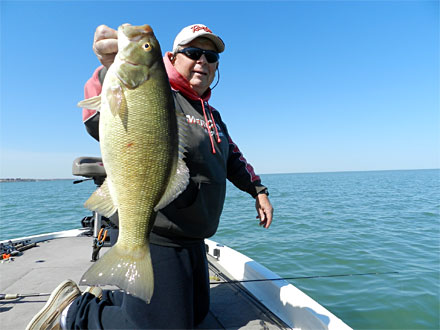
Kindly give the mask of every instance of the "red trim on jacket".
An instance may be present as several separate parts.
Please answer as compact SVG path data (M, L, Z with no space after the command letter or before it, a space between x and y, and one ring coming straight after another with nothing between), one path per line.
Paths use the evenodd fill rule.
M244 157L243 155L236 144L233 142L230 136L228 136L228 138L229 144L233 146L233 153L239 154L239 160L245 164L245 168L246 170L249 174L251 178L251 182L254 182L258 180L261 180L259 176L255 174L255 172L253 168L247 161Z

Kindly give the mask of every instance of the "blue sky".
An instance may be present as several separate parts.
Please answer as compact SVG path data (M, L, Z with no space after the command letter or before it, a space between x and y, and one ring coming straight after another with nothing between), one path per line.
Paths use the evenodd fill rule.
M170 50L174 37L184 26L195 23L206 24L226 42L226 51L221 55L219 85L214 89L210 104L220 110L232 137L259 174L270 173L404 169L439 168L440 119L439 108L439 1L139 1L135 2L101 1L4 1L0 2L1 18L1 58L0 177L47 178L71 178L71 165L74 157L100 154L98 143L87 134L82 123L81 110L75 104L83 98L83 85L99 64L92 51L93 33L98 25L105 24L114 28L126 22L136 25L151 24L164 51Z

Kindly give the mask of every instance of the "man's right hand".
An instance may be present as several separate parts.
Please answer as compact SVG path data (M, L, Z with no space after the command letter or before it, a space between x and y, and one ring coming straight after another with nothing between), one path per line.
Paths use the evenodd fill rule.
M118 50L117 35L117 31L105 25L101 25L97 27L95 32L93 45L93 49L99 61L107 68L114 62L115 57Z

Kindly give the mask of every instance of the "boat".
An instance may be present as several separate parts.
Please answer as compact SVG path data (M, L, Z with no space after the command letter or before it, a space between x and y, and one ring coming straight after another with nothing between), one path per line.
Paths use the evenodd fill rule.
M296 287L251 258L229 247L206 238L205 242L210 275L211 301L209 314L196 329L335 329L342 330L351 328L339 318ZM85 271L90 265L91 260L95 260L109 249L112 243L112 231L109 227L109 236L102 240L102 227L110 221L96 213L81 220L82 228L0 241L0 246L14 248L20 256L11 256L0 265L1 278L0 285L0 322L4 330L24 329L33 316L44 306L52 290L65 279L73 279L77 284ZM94 179L97 184L102 183L102 177L105 173L100 158L81 157L75 160L72 174ZM103 287L107 289L118 289L113 287Z

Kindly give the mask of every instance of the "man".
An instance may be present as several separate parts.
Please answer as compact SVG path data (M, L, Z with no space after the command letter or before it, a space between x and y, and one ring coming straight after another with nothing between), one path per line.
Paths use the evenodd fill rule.
M164 62L173 92L176 109L186 116L189 136L185 161L190 173L190 182L186 190L174 201L158 213L150 237L150 245L155 281L155 291L150 304L120 291L100 291L96 288L89 288L83 295L73 281L65 281L54 291L45 307L34 318L27 328L35 329L60 323L65 328L152 328L157 329L168 328L189 329L200 323L209 311L209 277L203 240L216 232L224 202L227 179L256 199L256 208L261 227L268 228L272 221L273 209L268 197L268 191L231 139L218 111L208 104L211 93L210 87L219 65L219 53L224 51L225 46L221 38L204 25L196 24L184 28L175 38L173 51L165 54ZM85 86L85 98L99 95L106 70L113 62L117 49L117 31L103 25L96 29L93 49L103 66L99 67ZM98 140L99 113L85 109L82 115L88 132Z

